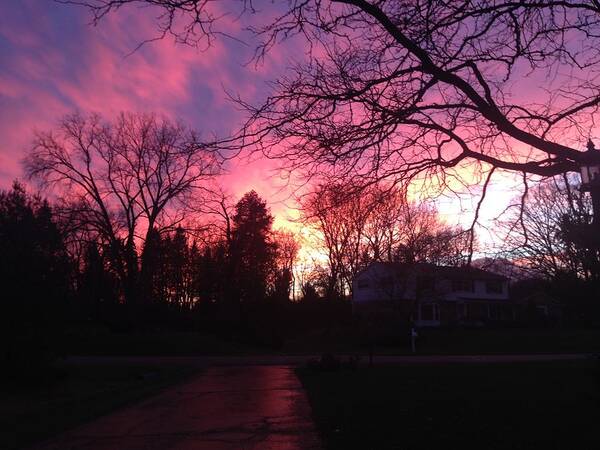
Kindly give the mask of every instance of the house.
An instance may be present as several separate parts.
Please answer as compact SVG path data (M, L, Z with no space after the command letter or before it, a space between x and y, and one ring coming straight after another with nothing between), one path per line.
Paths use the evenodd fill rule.
M515 320L516 311L509 299L508 281L506 277L481 269L470 267L454 267L420 263L412 264L389 262L374 262L357 274L353 282L353 312L358 315L369 314L382 314L407 320L419 327L433 327L456 324L480 326L490 322Z

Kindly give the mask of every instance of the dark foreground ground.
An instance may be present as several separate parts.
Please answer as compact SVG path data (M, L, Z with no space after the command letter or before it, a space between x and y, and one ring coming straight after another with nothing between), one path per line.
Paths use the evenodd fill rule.
M64 364L62 378L44 383L41 375L37 386L25 383L20 387L3 386L0 410L0 449L20 448L56 435L43 448L128 449L132 448L281 449L321 448L311 417L328 449L337 449L532 448L600 448L600 433L596 432L600 409L600 366L597 360L585 355L505 356L437 356L375 358L376 366L370 369L362 359L358 367L329 372L316 369L300 368L296 370L300 383L289 366L282 366L281 357L234 357L215 359L196 357L109 357L90 357ZM294 364L303 364L296 356Z
M255 343L251 338L241 336L225 338L202 333L149 332L145 333L112 333L107 331L72 336L64 350L67 355L181 356L194 355L260 355L267 354L295 355L319 354L330 352L336 354L367 354L370 344L351 326L317 329L299 334L280 341ZM566 353L600 353L600 329L567 329L545 328L537 329L515 328L511 329L438 329L420 330L417 342L417 353L423 355L515 354ZM376 354L391 355L412 354L407 334L379 340L373 344Z
M600 448L598 421L600 417L600 368L597 361L563 361L539 363L421 365L348 369L330 373L298 368L297 373L307 391L316 423L328 449L434 449L438 448L521 449L538 449Z
M55 367L35 374L29 374L25 379L3 382L0 387L0 449L22 448L103 415L154 394L168 386L182 381L198 371L198 369L178 364L165 365L161 364L135 364L72 365Z
M322 449L320 440L310 416L311 412L302 387L291 368L278 366L247 366L243 367L210 367L186 382L165 390L160 394L108 415L65 433L33 448L43 450L85 449L90 450L125 450L142 449L175 450L316 450Z
M421 330L417 345L417 357L412 355L406 339L377 343L373 346L376 365L417 363L423 367L360 369L356 371L331 374L299 372L309 392L320 428L333 449L362 442L369 448L370 443L398 442L399 436L406 436L399 448L419 448L420 442L436 439L461 443L464 436L473 435L474 441L492 439L485 448L510 440L547 438L549 447L559 442L564 448L570 440L593 439L590 417L598 416L598 371L590 362L574 361L600 351L600 330L554 329L483 329L479 330ZM4 367L0 385L0 449L17 448L48 437L146 398L212 365L304 365L310 357L330 353L360 358L360 364L367 364L369 347L348 329L334 327L308 332L286 341L279 347L248 343L239 337L221 338L201 333L89 333L71 338L65 355L78 355L60 359L58 368L28 371L26 378L4 382L10 368ZM561 361L531 364L550 357ZM480 368L466 368L471 361L480 363ZM430 431L436 422L441 434ZM537 432L545 426L546 434ZM361 435L347 437L347 432Z

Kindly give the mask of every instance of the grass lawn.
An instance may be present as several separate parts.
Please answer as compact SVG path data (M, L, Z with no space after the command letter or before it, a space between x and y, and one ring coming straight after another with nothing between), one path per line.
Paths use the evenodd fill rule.
M194 332L149 332L113 333L101 329L97 334L84 333L72 336L68 341L65 352L70 355L151 356L219 355L239 355L260 353L260 350L241 342L223 340L211 335Z
M41 374L37 381L3 384L0 390L0 449L20 448L45 439L123 406L151 395L170 385L180 381L194 372L192 368L180 366L170 366L158 367L133 365L88 366L87 365L63 367L50 374Z
M113 333L106 330L76 334L68 339L64 351L68 355L151 356L231 355L282 354L320 354L326 352L338 354L366 354L368 350L367 342L359 337L355 326L317 329L288 337L283 345L276 347L265 345L252 344L249 339L242 337L226 340L209 334L194 332L179 332ZM503 329L424 329L419 331L417 350L419 354L516 354L539 353L600 353L600 329L567 329L553 328L541 329L507 328ZM394 338L375 344L375 354L411 354L408 335Z
M600 353L600 329L571 329L549 328L543 329L505 328L503 329L421 329L417 341L417 353L427 355L494 354L572 353ZM314 353L329 352L337 354L361 352L366 354L368 347L365 342L358 341L352 334L352 330L337 329L334 333L328 333L318 330L288 341L283 351L290 353ZM382 341L375 343L374 350L376 354L393 355L412 354L408 335Z
M489 329L455 330L433 329L419 331L420 336L417 341L418 353L433 354L518 354L545 353L589 353L600 352L600 330L594 329L568 329L552 328L542 329L509 328L505 329Z
M308 394L315 420L328 449L435 449L439 448L518 449L538 449L600 448L600 432L597 427L600 416L600 368L595 361L576 362L467 365L391 366L327 372L299 369L298 374Z

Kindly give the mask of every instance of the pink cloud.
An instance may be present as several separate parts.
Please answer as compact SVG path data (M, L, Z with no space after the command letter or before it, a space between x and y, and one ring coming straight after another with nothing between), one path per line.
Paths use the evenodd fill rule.
M292 58L302 58L306 49L300 40L293 40L283 46L275 46L260 66L243 66L253 54L253 43L246 46L225 38L215 40L212 47L203 52L193 48L175 44L171 38L149 43L131 54L139 43L157 35L152 10L132 8L120 10L119 14L107 16L98 27L91 27L85 10L52 2L25 1L0 7L0 131L4 139L0 143L0 188L8 187L13 178L21 176L19 162L30 144L34 129L51 129L60 117L75 110L100 112L109 118L121 111L153 111L172 118L181 118L191 126L207 133L225 133L238 128L243 117L229 101L222 88L249 101L259 101L269 91L265 81L275 79L291 64ZM278 178L276 163L267 159L250 163L235 161L223 182L236 199L252 188L268 200L274 214L284 216L291 202L289 190L280 190L286 181ZM238 34L243 25L232 16L228 16L221 24L222 31Z
M151 15L144 15L135 10L107 17L98 28L87 26L88 18L81 9L69 8L53 3L44 6L49 14L39 14L40 5L29 2L22 2L0 21L1 28L0 35L7 44L7 49L0 48L0 102L2 121L0 127L4 137L0 152L3 168L0 183L4 186L20 174L18 161L30 143L33 128L44 129L52 127L61 116L74 110L99 112L111 116L121 111L152 111L174 118L181 118L193 126L209 132L223 130L229 119L235 119L236 113L223 91L223 86L234 87L245 92L256 92L256 86L252 79L231 73L231 67L237 66L242 71L241 63L232 63L236 58L223 42L217 41L205 53L183 45L176 46L170 39L149 43L130 54L142 40L155 36L155 27ZM61 20L73 22L74 17L77 23L66 30ZM63 13L73 17L61 18ZM232 21L230 27L240 26Z

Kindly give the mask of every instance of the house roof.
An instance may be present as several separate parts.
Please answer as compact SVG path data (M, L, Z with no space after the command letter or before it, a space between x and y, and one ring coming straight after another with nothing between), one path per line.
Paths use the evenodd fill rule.
M391 270L397 272L409 270L414 270L422 273L436 275L450 280L467 279L489 281L507 281L506 277L486 270L477 268L470 266L442 266L426 263L412 263L414 264L395 262L375 262L374 264L380 264Z

